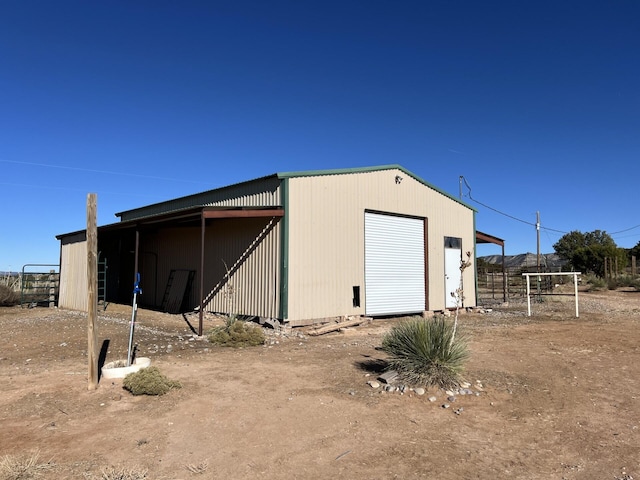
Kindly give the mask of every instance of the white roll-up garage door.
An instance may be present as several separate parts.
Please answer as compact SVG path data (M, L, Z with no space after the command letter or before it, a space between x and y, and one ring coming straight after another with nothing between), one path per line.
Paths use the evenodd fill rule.
M365 311L367 315L390 315L422 312L425 308L425 264L424 219L419 219L365 212Z

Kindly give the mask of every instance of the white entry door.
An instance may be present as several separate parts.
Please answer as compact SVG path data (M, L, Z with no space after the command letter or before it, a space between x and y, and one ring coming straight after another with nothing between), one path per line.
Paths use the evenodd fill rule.
M365 313L372 316L402 314L422 312L425 308L425 248L424 219L403 217L377 213L365 212Z
M460 269L462 256L461 239L457 238L447 237L445 239L445 293L446 297L445 302L446 308L456 308L456 300L452 294L454 292L461 286L462 273Z

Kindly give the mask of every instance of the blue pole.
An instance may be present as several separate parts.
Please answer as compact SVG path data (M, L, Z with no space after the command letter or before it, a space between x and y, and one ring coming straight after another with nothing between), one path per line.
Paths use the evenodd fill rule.
M134 284L133 296L132 309L132 315L130 325L130 332L128 348L127 362L127 366L131 365L133 361L132 354L133 338L135 321L137 312L137 297L138 293L142 295L142 291L139 285L140 281L140 274L139 271L136 275L136 280Z

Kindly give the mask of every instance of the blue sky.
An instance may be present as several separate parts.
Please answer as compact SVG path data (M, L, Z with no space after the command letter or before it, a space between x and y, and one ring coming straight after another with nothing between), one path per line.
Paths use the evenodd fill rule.
M99 226L117 221L117 212L278 172L399 164L457 198L464 177L463 199L477 209L477 229L506 240L507 255L537 251L536 212L541 212L541 253L553 252L553 244L567 231L607 230L620 247L631 248L640 241L640 220L635 212L637 171L640 145L640 2L634 1L338 1L72 1L0 1L0 252L0 270L19 270L25 263L58 263L60 249L55 235L86 228L86 194L97 193ZM501 253L497 246L479 246L479 255Z

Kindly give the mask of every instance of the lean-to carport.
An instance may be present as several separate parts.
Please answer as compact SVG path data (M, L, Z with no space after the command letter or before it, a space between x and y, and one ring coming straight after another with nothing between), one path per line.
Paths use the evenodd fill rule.
M199 314L198 335L203 335L203 320L206 296L205 291L205 261L206 253L205 242L207 227L207 220L214 219L238 219L261 218L279 218L284 216L284 209L278 208L238 208L203 207L186 211L163 215L158 218L153 219L136 221L135 232L135 248L134 271L137 272L139 267L139 238L141 228L153 224L168 222L179 222L184 225L189 220L197 220L199 216L200 226L200 250L199 273Z
M208 308L220 312L224 312L210 287L230 281L231 277L221 274L217 256L231 264L236 263L234 282L239 282L243 278L255 278L261 274L259 262L263 261L269 265L269 285L265 289L258 279L253 285L243 284L249 300L269 294L271 299L269 314L260 313L260 308L252 310L251 305L237 305L245 310L240 314L277 317L280 274L279 254L281 247L279 234L275 234L285 210L279 207L228 207L198 206L130 220L103 226L98 228L98 249L110 259L108 275L110 302L128 303L137 272L143 271L142 285L149 308L162 308L162 282L168 277L169 269L180 268L185 263L194 275L192 294L188 295L186 308L192 310L199 308L198 334L202 335L204 310ZM85 250L86 232L80 231L58 236L61 241L62 257L67 260L61 272L69 288L64 308L86 310L86 299L74 293L83 291L82 279L86 276ZM226 243L226 250L221 253L218 248L220 242ZM255 251L259 251L260 259L249 258ZM241 273L242 269L251 267L250 273ZM235 257L230 255L230 244L235 252ZM224 296L225 292L219 288L217 294Z

